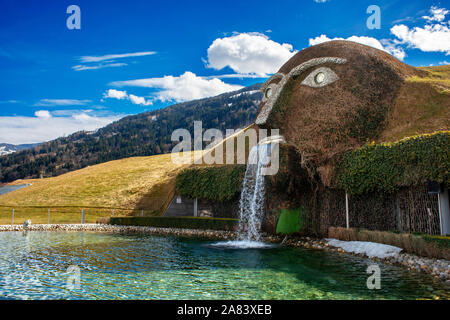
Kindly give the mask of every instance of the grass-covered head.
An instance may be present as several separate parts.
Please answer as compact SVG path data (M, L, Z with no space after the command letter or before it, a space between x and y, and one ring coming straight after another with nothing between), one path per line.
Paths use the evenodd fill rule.
M330 182L330 160L345 151L363 145L366 141L376 139L386 126L388 113L394 104L406 77L421 76L423 72L401 62L385 52L363 45L347 41L333 41L303 49L282 66L278 73L273 76L263 85L264 97L255 123L263 128L279 129L288 144L293 147L301 154L302 164L318 173L326 185Z

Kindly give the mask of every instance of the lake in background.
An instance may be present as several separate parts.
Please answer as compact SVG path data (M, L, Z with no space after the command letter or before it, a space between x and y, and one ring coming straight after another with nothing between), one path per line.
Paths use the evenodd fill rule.
M20 184L22 185L5 186L1 187L0 185L0 195L1 195L17 190L21 189L30 185L31 184Z

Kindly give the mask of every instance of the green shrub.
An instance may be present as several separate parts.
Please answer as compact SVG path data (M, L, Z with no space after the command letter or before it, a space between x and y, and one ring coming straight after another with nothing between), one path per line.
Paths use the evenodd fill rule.
M413 233L416 235L421 237L426 241L430 243L435 243L437 244L439 248L445 248L450 249L450 238L449 236L445 236L429 235L421 233Z
M111 217L109 222L113 225L140 226L144 226L166 228L198 229L203 230L234 230L238 223L238 219L222 218L186 217Z
M338 186L353 194L361 194L371 192L393 192L402 186L406 186L422 184L429 180L437 181L447 186L450 186L450 131L444 131L431 134L427 134L411 137L392 143L375 144L371 143L359 149L344 154L343 161L339 164L337 179Z
M179 194L188 197L212 200L221 202L231 200L241 191L243 178L245 171L245 165L224 165L222 166L200 167L189 168L182 171L176 178L176 189Z

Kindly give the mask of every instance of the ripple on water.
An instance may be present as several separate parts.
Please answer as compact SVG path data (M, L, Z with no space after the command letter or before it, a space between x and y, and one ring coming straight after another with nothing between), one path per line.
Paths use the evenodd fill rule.
M211 244L208 245L211 247L221 248L232 249L266 249L278 247L278 245L258 241L242 240L235 240L233 241L224 241L218 242Z
M257 242L233 241L214 242L168 236L130 235L89 232L0 232L0 299L384 299L449 298L448 289L440 283L435 282L431 276L409 273L403 268L380 264L382 279L382 290L367 290L367 266L375 262L365 258L340 255L336 253L298 248L289 248ZM78 266L81 273L80 288L71 289L67 285L68 275L67 270L70 265Z

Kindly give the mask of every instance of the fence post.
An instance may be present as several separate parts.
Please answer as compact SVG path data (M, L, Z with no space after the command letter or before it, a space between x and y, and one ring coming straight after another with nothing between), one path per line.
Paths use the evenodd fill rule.
M13 207L12 212L12 220L11 224L14 225L14 218L15 210Z
M197 217L198 215L198 201L196 197L194 200L194 217Z
M48 219L47 224L50 224L50 207L48 210Z
M440 230L440 235L443 236L444 236L443 223L443 219L441 209L441 204L440 193L437 194L438 198L438 210L439 214Z
M143 208L141 211L141 217L145 216L144 215Z
M346 228L349 229L349 207L348 194L346 191L345 195L345 199L346 215Z
M85 222L85 210L83 209L82 211L81 224L84 224Z

